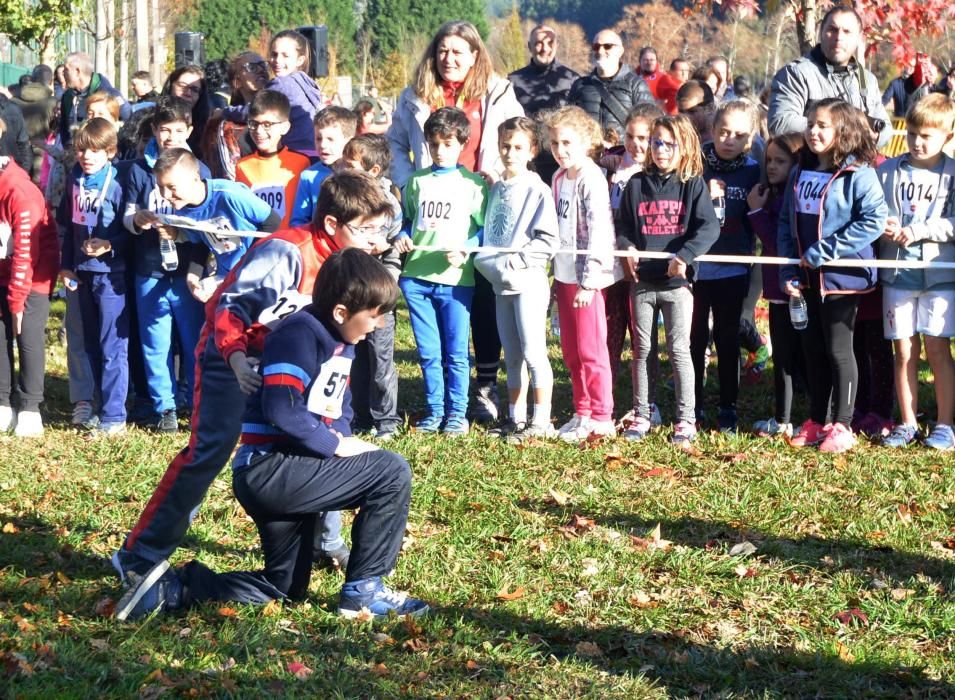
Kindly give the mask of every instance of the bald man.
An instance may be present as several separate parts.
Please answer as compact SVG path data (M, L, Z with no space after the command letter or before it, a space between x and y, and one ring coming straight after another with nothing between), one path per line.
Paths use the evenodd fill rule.
M538 25L531 30L528 42L531 59L528 65L511 73L508 77L513 86L518 100L528 116L533 117L541 111L555 109L566 105L571 87L580 76L570 68L560 63L557 57L559 43L556 32L552 27L545 25ZM534 162L538 173L548 184L557 167L549 148L540 148Z
M655 99L644 80L640 77L623 61L624 49L621 37L613 30L603 29L595 35L592 46L595 68L590 74L577 80L571 89L569 102L581 107L598 121L604 129L614 129L622 142L627 113L636 105L642 103L655 103Z

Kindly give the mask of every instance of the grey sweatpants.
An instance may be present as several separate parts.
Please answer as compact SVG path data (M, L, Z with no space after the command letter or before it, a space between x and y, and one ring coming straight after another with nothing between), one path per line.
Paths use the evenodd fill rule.
M655 320L655 310L659 308L663 316L667 347L674 379L676 421L695 423L694 371L690 354L690 330L694 297L687 286L665 291L644 283L636 283L633 289L633 305L634 323L637 339L637 352L634 362L635 367L634 408L637 415L649 419L650 413L648 390L647 359L651 349L651 335L657 331Z
M497 325L504 352L508 390L516 389L526 382L529 373L533 389L550 388L553 384L553 371L547 354L546 323L550 294L549 284L546 275L542 272L533 274L533 282L529 279L527 285L520 293L496 295L496 315Z

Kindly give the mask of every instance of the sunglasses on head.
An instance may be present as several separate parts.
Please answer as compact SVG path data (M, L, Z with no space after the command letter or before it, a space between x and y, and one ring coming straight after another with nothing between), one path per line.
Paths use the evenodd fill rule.
M594 52L598 52L601 48L605 51L610 51L614 48L621 45L614 43L604 43L596 42L592 44L592 48Z

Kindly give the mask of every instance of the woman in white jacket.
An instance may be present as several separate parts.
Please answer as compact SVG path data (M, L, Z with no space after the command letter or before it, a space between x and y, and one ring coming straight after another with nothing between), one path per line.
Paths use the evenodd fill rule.
M441 26L425 51L415 71L413 83L400 94L387 135L392 151L391 179L401 189L415 171L430 167L432 163L423 130L424 123L434 110L444 107L459 107L466 113L471 127L471 135L463 150L459 164L485 177L491 184L498 179L503 171L498 148L498 127L505 119L525 115L510 82L494 74L490 56L474 25L464 21L450 21ZM472 419L491 423L498 418L497 376L501 352L495 317L495 297L490 283L478 272L476 280L471 319L477 374L476 404L472 411Z

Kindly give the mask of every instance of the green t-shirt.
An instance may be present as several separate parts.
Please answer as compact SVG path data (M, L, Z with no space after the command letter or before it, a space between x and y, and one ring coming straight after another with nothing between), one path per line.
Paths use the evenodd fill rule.
M453 168L430 168L418 171L411 177L406 186L404 196L405 217L410 223L410 234L415 245L472 248L480 246L480 233L484 224L484 211L488 188L483 178L461 166ZM463 266L455 267L448 263L445 252L435 252L412 250L406 258L401 276L452 286L474 286L473 259L469 256Z

